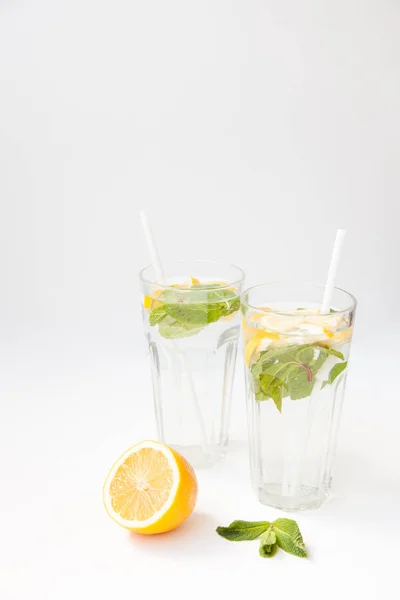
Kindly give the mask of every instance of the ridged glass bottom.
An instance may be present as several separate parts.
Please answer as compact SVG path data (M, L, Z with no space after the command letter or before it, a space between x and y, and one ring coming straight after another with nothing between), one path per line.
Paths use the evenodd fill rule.
M331 490L317 487L301 485L298 489L296 496L283 496L281 493L282 485L277 483L271 483L257 489L256 492L259 500L262 504L275 507L287 511L294 511L303 510L320 507L323 503L329 499Z

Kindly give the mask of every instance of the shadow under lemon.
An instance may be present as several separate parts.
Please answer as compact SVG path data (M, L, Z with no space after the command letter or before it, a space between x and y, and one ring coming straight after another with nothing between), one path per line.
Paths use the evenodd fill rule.
M182 550L185 546L190 547L190 551L191 555L195 554L204 555L210 553L210 547L209 540L215 536L215 530L218 524L216 520L208 514L197 512L193 512L191 516L177 528L164 533L153 535L143 535L139 533L133 532L128 533L130 543L136 548L152 554L159 554L165 556L166 553L170 553L177 549L181 556Z

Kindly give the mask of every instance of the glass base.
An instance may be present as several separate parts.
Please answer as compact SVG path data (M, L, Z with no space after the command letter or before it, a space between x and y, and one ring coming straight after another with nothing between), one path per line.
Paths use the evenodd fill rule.
M184 456L193 468L208 468L213 466L226 457L226 450L218 446L208 446L206 451L200 446L182 446L171 444L171 447Z
M259 500L262 504L288 511L299 511L309 509L318 508L330 498L330 490L304 485L299 486L296 495L286 496L282 496L282 485L278 483L265 484L262 488L255 489Z

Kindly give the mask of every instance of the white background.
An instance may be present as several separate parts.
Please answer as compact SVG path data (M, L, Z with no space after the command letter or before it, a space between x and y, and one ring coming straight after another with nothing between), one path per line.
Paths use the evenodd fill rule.
M316 0L188 1L0 0L0 315L1 473L0 596L5 599L133 598L141 596L178 598L244 594L313 598L379 598L397 583L400 491L398 424L400 416L397 381L400 285L398 271L399 250L400 8L396 0ZM200 495L196 514L179 531L150 539L130 537L108 520L101 503L101 484L110 465L132 443L155 435L145 346L141 328L137 272L148 260L137 217L141 206L150 214L164 259L187 257L232 261L246 269L248 284L277 279L324 281L336 227L348 229L338 284L357 295L359 307L332 501L322 509L297 515L312 557L307 562L281 555L268 562L257 557L257 544L229 544L215 535L215 526L236 519L270 519L277 512L257 504L248 484L245 440L242 372L238 369L234 411L232 453L223 465L199 473Z

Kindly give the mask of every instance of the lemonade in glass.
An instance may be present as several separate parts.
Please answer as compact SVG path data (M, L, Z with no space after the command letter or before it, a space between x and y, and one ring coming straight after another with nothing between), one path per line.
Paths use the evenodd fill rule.
M330 312L322 315L319 308L324 286L298 283L272 283L252 287L242 295L242 322L251 470L252 482L260 501L287 510L295 510L319 506L330 494L332 473L342 403L345 386L356 305L355 297L338 288L334 289Z
M211 466L220 460L226 453L228 441L232 391L240 325L240 296L244 275L238 267L210 261L181 262L167 266L166 282L162 285L157 282L153 267L144 268L140 274L143 319L149 348L155 412L159 439L165 443L172 446L185 456L193 466Z

